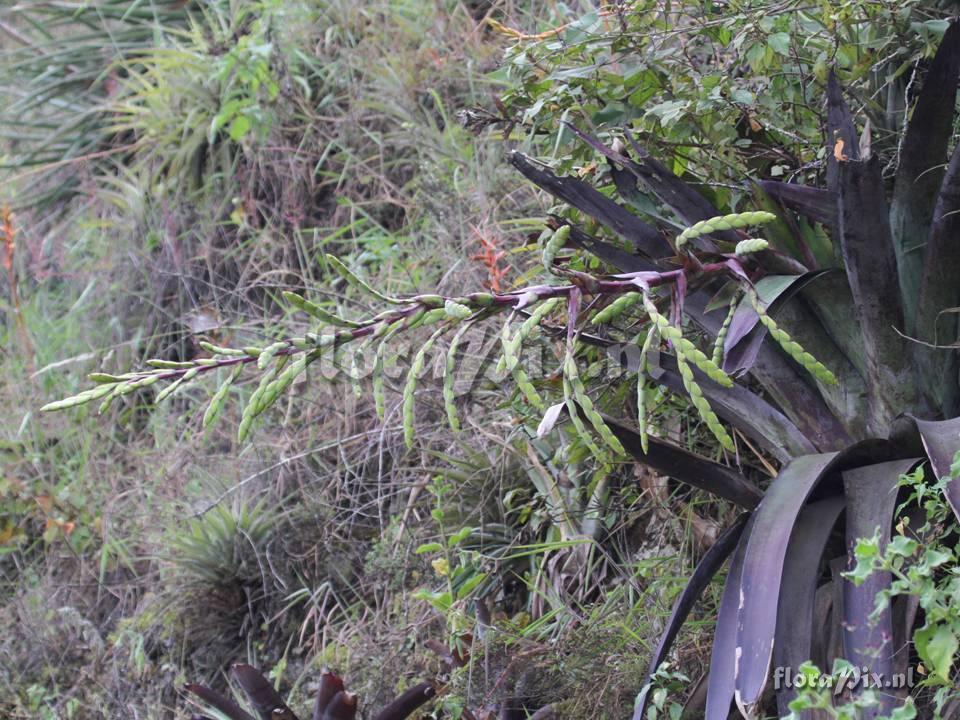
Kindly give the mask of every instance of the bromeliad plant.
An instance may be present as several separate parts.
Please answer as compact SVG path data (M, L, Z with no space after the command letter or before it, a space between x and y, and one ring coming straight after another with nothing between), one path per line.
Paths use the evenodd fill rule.
M789 686L768 694L773 667L797 668L810 659L823 668L839 657L886 677L905 670L917 605L893 603L874 613L874 596L891 582L882 573L857 586L844 578L856 540L879 533L883 545L896 518L898 478L922 462L942 478L960 447L960 389L956 352L960 264L960 150L954 150L947 164L960 62L960 26L951 23L929 67L904 135L892 184L885 179L867 129L860 135L839 83L831 77L827 86L826 188L763 181L749 188L762 210L724 214L637 144L626 130L613 144L569 128L605 158L617 193L627 202L646 190L678 218L647 223L580 178L560 177L516 152L510 161L528 180L617 235L619 244L593 236L562 217L552 217L541 239L547 282L511 292L391 297L374 289L334 256L326 261L345 281L387 306L381 314L354 321L292 292L286 301L318 322L322 330L262 347L229 348L205 345L211 356L190 362L148 361L149 369L120 375L94 374L95 388L45 407L55 411L98 400L102 407L143 387L165 382L158 401L196 378L227 373L203 417L206 426L217 418L234 384L248 367L260 377L239 422L239 439L247 438L255 421L319 358L336 358L359 342L375 347L374 394L382 411L385 354L392 338L419 328L433 328L413 359L403 390L404 437L413 445L415 400L419 378L436 343L450 333L442 395L452 428L461 427L452 375L467 328L496 316L506 317L501 334L502 362L529 406L543 412L539 434L551 433L564 414L591 453L605 461L626 456L741 507L744 512L703 557L675 607L649 668L653 677L701 591L732 555L719 613L704 712L709 720L726 718L733 701L747 718L763 716L774 702L782 715L795 695ZM644 387L654 383L686 396L724 451L735 453L738 439L761 448L783 465L771 485L762 489L735 468L691 453L656 436L649 426ZM618 329L640 324L639 353L619 352L637 375L637 431L603 413L588 392L579 363L587 346L623 348ZM550 406L544 396L554 384L530 376L521 351L538 333L563 339L558 369L562 396ZM582 251L617 270L599 275L572 261ZM884 696L871 712L886 716L906 700L902 691ZM960 513L960 486L950 481L942 486L953 513ZM640 692L634 718L644 717L647 692ZM746 231L762 226L764 238Z
M258 670L247 664L236 664L232 669L234 676L247 698L256 715L250 713L233 700L200 684L188 684L185 689L229 720L297 720L297 716L270 683ZM346 691L343 680L335 674L326 670L321 673L318 689L311 716L312 720L353 720L357 717L358 699L356 695ZM425 681L410 688L395 699L374 716L376 720L402 720L410 716L421 706L436 696L440 684L433 681ZM207 715L194 715L194 720L209 720Z

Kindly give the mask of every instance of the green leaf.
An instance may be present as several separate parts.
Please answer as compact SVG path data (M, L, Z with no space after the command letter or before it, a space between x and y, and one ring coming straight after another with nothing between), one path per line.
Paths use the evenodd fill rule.
M770 47L777 53L785 56L789 55L790 49L790 34L783 32L768 35L767 41Z
M910 557L916 552L919 545L915 540L903 535L898 535L891 540L886 549L888 554L893 554L905 557Z
M469 595L469 593L487 578L487 573L477 573L464 583L457 591L457 600L462 599Z
M251 126L249 119L243 115L236 115L230 124L229 133L230 138L235 142L239 142L249 131Z
M415 551L415 554L422 554L431 552L435 552L443 550L443 544L436 542L431 542L429 543L425 543L418 546Z
M448 544L449 547L454 547L461 543L465 539L473 532L473 527L465 527L449 537Z
M958 650L958 642L954 629L946 624L937 626L920 628L914 635L914 641L918 653L928 670L930 677L946 684L950 683L950 673L954 657Z

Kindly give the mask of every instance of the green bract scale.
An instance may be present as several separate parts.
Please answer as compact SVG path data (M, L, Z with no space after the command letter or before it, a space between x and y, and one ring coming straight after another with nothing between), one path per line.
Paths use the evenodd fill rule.
M752 288L747 291L749 299L761 322L773 338L789 356L820 381L826 384L834 385L838 382L836 376L827 368L808 352L806 351L783 330L778 325L768 313L756 292Z
M684 230L676 240L676 247L678 251L682 250L689 240L718 231L723 231L768 223L776 219L776 215L763 211L753 211L719 216L700 221Z
M753 253L765 250L769 248L769 244L764 238L751 238L740 241L735 247L735 254L739 256L744 256Z
M542 257L542 262L545 269L550 273L554 273L555 269L553 265L556 256L565 245L569 238L572 226L564 225L556 230L544 246Z
M617 298L607 306L595 314L591 320L591 324L605 324L619 317L632 307L639 303L644 298L641 292L631 292Z

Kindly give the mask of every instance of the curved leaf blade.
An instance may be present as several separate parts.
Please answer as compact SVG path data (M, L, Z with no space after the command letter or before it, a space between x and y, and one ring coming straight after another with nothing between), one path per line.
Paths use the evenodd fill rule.
M894 672L893 621L889 600L880 616L873 616L878 593L889 587L891 580L890 572L874 572L859 586L848 580L843 581L843 641L845 658L856 666L868 668L881 677L892 677ZM849 557L852 562L855 545L860 538L871 537L879 526L881 550L889 542L896 505L899 478L919 462L919 458L911 458L855 468L842 473L845 491L848 501L846 516L846 537ZM880 691L880 701L876 707L867 708L863 711L865 719L889 715L899 703L896 696ZM854 690L855 694L862 693L863 687L859 684Z
M768 678L776 629L778 603L788 545L799 513L809 498L836 494L839 489L838 473L868 463L885 462L898 457L896 448L887 440L866 440L851 446L844 451L799 457L784 466L764 495L764 499L755 511L753 524L745 553L740 592L736 647L738 661L735 697L738 706L745 717L753 717L758 707Z
M748 521L740 538L731 562L718 612L716 628L710 663L705 714L705 720L727 720L735 692L735 683L737 668L737 629L744 558L754 519L755 513Z
M513 152L510 157L511 164L533 183L555 197L578 209L609 227L621 237L633 244L640 252L652 259L673 255L673 250L658 231L583 181L572 177L561 177L545 169L536 166L528 157L518 152Z
M816 628L814 624L815 601L820 563L828 540L845 504L843 496L835 496L805 506L799 515L790 538L784 565L789 570L784 576L781 584L774 644L774 666L780 668L798 668L800 664L813 658L813 638L820 630L829 632L829 628ZM777 706L781 717L789 714L788 704L796 697L796 688L783 683L776 691Z
M822 224L831 229L835 229L838 223L837 193L829 190L809 186L770 180L761 180L759 184L763 191L784 206L813 221Z
M944 421L937 421L915 420L920 435L932 467L938 479L950 475L951 468L955 455L960 449L960 417ZM945 496L955 515L960 520L960 482L955 478L945 488Z
M827 453L798 457L785 466L768 490L757 509L744 557L740 593L736 647L738 661L735 688L735 700L744 716L750 718L754 716L767 680L772 654L777 617L777 603L788 545L796 517L812 491L838 453Z
M640 435L608 416L603 416L604 421L620 441L628 453L638 461L665 475L728 500L745 509L753 509L762 499L762 492L735 470L692 453L653 437L649 438L648 453L643 452Z
M637 699L632 720L643 720L647 696L653 676L666 657L675 639L693 606L705 589L736 547L750 516L750 513L742 513L732 525L723 532L699 562L683 591L675 602L663 633L653 654L648 670L647 682Z
M252 666L245 664L237 664L232 667L233 673L244 692L248 697L252 705L262 720L277 720L277 715L273 714L279 710L286 717L296 720L296 717L279 694L261 673Z
M927 242L943 176L943 168L953 128L958 76L960 72L960 25L955 21L950 23L931 63L908 124L900 151L890 210L890 217L908 334L913 332L916 301L920 294L924 252L923 245Z
M927 244L914 325L914 335L923 342L941 346L955 344L958 338L958 316L954 309L960 305L960 284L956 281L960 273L960 254L957 250L957 238L960 231L960 146L953 153L937 199ZM949 346L936 348L921 345L916 348L916 363L922 391L927 404L949 417L960 411L960 384L958 380L958 352Z
M205 703L214 708L232 720L254 720L254 717L245 711L235 702L215 691L199 684L186 684L185 689L203 700Z

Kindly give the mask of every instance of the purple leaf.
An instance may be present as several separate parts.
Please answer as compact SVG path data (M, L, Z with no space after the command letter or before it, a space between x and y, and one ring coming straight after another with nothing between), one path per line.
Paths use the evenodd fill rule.
M340 677L326 669L321 672L319 687L315 701L314 708L312 715L312 720L323 720L323 714L335 695L344 691L344 685L343 681Z
M708 219L721 214L715 206L688 183L683 181L636 142L628 130L626 137L640 160L630 165L630 169L646 187L658 197L678 215L682 220L691 225L701 220ZM714 233L714 237L725 242L737 242L741 237L733 230Z
M410 688L383 709L375 716L375 720L403 720L408 717L418 708L436 696L437 690L433 683L425 681Z
M940 188L926 249L914 326L916 337L925 342L940 345L955 343L958 337L958 315L954 312L941 312L960 305L960 254L957 247L957 238L960 233L960 146L953 152L946 175ZM947 418L960 412L960 386L958 382L958 353L951 349L916 346L917 367L924 398L931 407L936 408ZM954 23L951 28L960 27Z
M781 585L777 613L773 658L775 667L797 669L801 663L813 659L813 637L819 633L828 632L828 628L815 626L814 618L815 601L820 564L827 542L845 504L843 496L835 496L805 506L798 517L790 538L784 563L785 572ZM777 705L781 717L789 714L788 704L796 697L796 689L783 683L776 690Z
M634 150L641 159L637 162L609 147L596 138L565 122L568 129L610 161L623 167L623 171L614 170L615 183L622 196L636 190L636 181L640 181L665 204L671 208L681 220L689 225L721 214L710 202L639 146L629 137ZM693 241L699 249L709 252L717 252L717 247L709 238L701 236ZM733 231L717 231L713 236L728 242L736 242L740 237ZM631 182L625 175L632 176L635 180Z
M887 440L868 440L856 444L840 452L798 457L784 466L766 492L755 512L744 560L740 592L741 603L738 615L737 635L738 671L735 697L739 707L746 717L752 717L758 708L769 673L776 626L778 601L788 545L797 517L806 501L824 480L833 480L822 491L834 495L839 488L836 479L841 471L870 462L884 462L896 458L896 448Z
M738 662L734 698L745 717L755 717L769 671L777 618L777 604L788 544L795 520L807 498L838 453L801 456L784 466L768 490L756 511L743 561L737 629L736 650Z
M674 605L665 629L653 654L648 670L647 682L637 699L632 720L643 720L647 696L654 674L666 657L679 631L697 600L730 555L735 549L751 514L743 512L733 524L722 533L708 551L703 556Z
M718 611L716 627L710 663L705 714L705 720L727 720L734 695L737 664L737 629L740 600L740 591L745 553L753 523L752 515L741 536L731 562Z
M262 720L279 720L273 713L278 709L285 713L282 717L295 720L296 717L273 687L259 671L247 664L235 664L232 669L234 675L256 711Z
M333 696L323 713L322 720L355 720L357 709L357 699L356 695L344 691L340 691Z
M814 232L804 232L795 213L786 209L783 204L772 198L759 183L753 183L751 187L754 206L758 209L769 211L777 215L777 220L766 224L763 229L763 235L769 242L776 254L784 255L803 263L803 272L833 265L833 254L831 244L819 242L825 235ZM760 261L760 265L766 267L764 260L772 251L754 255L754 259ZM811 239L817 241L820 256L816 255L809 245ZM812 229L813 222L803 219L807 230Z
M818 450L812 444L787 417L761 397L736 382L729 389L714 382L696 368L691 368L705 396L720 418L731 424L774 456L784 462L795 456L814 453ZM625 369L631 372L638 371L639 351L635 345L623 345L583 333L580 338L583 342L607 348L607 353ZM659 366L649 371L650 379L678 394L686 394L674 356L664 353L659 353Z
M931 465L937 479L949 476L952 462L956 454L960 449L960 417L944 421L935 421L915 420L918 430ZM960 482L955 478L945 487L945 496L955 515L960 520Z
M958 76L960 72L960 25L955 21L949 24L936 54L931 62L915 105L910 112L909 119L898 155L899 160L890 208L890 216L908 334L914 334L915 304L920 292L924 253L921 248L927 241L932 223L940 213L934 213L950 140L953 130ZM957 257L955 252L947 257Z
M877 594L890 587L891 577L890 572L874 572L858 587L846 579L843 583L843 641L845 658L856 666L864 667L884 678L892 677L894 670L893 623L889 603L879 617L871 618L876 605ZM846 537L849 557L852 564L854 547L859 539L871 537L879 526L881 551L889 541L896 504L899 478L921 460L914 458L855 468L842 473L845 491L848 501L846 515ZM868 720L881 715L888 716L899 703L893 695L881 691L879 705L864 710L863 719ZM854 689L855 694L862 692L863 686Z
M759 184L763 191L784 206L793 210L812 221L820 223L831 229L837 228L838 220L838 198L837 193L832 191L808 186L769 180L762 180Z
M761 346L767 334L766 330L759 322L759 317L749 302L745 298L736 310L724 344L724 357L723 368L729 375L751 368L755 362ZM829 270L820 270L798 275L769 275L758 280L754 285L761 300L767 308L769 314L775 315L778 308L787 302L807 285Z
M839 188L839 163L837 159L837 152L854 160L859 160L859 144L855 127L852 117L844 99L842 89L832 69L828 78L827 91L827 129L826 150L827 172L826 170L827 190L836 192ZM842 141L842 145L838 145L838 141Z
M649 453L643 453L639 434L605 415L604 422L609 426L628 452L638 461L667 476L731 501L745 509L752 509L760 501L762 494L754 485L733 469L689 452L654 437L649 438Z
M869 412L866 425L873 434L880 435L902 408L913 407L917 396L910 355L904 338L896 332L904 326L904 318L880 162L877 156L861 161L856 147L844 144L842 153L846 158L836 162L840 213L840 247L866 352L866 381ZM829 116L841 118L845 143L852 121L836 79L831 75L828 87Z
M208 705L214 708L232 720L254 720L253 716L245 711L233 701L217 692L198 684L186 684L185 689L200 698Z
M591 236L574 226L571 227L570 241L622 272L657 271L658 267L651 262L628 252L610 243Z
M762 345L750 374L803 435L820 451L837 449L848 446L854 441L843 425L833 414L816 388L809 384L805 372L792 365L780 351L768 343ZM722 318L718 312L708 316L703 310L710 297L704 292L696 292L687 297L686 314L710 335L715 337Z
M642 253L652 259L673 255L673 250L658 231L602 194L590 185L576 178L558 176L548 170L538 167L520 152L513 152L509 161L529 180L555 197L580 210L610 228L620 236L631 243Z
M738 384L728 388L715 383L698 370L694 369L694 375L704 394L719 417L731 424L783 462L799 455L815 453L816 449L788 418L760 397ZM651 378L676 393L681 394L685 392L682 380L674 356L661 352L659 369L651 372Z

